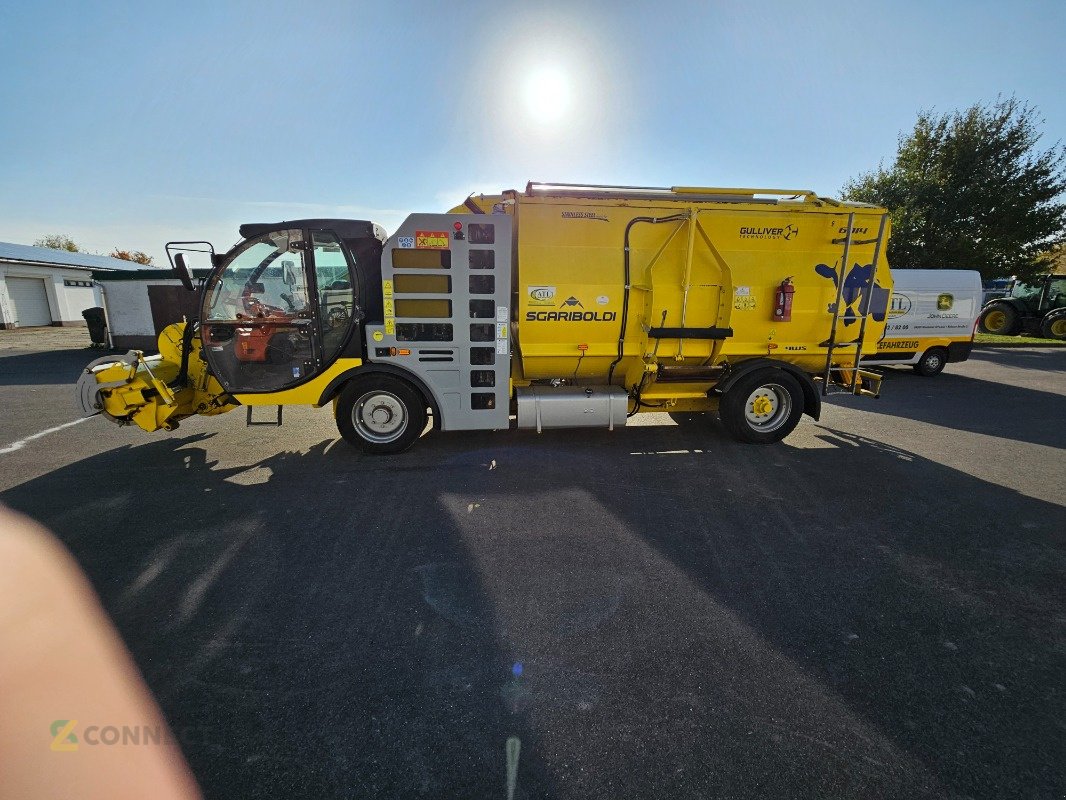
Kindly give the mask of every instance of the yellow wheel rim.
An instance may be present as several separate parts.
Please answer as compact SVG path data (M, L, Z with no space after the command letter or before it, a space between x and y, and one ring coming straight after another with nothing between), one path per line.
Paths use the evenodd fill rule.
M1006 315L1003 311L997 310L993 310L986 315L984 321L984 325L986 329L993 333L998 332L1006 327L1007 319Z
M1056 320L1051 324L1050 329L1053 336L1057 338L1066 337L1066 318L1062 319Z

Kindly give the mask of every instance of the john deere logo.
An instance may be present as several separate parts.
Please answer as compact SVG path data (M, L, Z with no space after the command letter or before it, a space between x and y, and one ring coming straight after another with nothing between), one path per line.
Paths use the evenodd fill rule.
M889 310L889 316L892 317L904 316L910 312L912 307L912 301L906 295L898 294L893 294L891 298Z

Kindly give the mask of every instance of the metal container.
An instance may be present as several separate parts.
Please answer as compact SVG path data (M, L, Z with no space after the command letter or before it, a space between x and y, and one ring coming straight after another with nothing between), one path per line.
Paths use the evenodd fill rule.
M625 426L627 418L628 394L623 388L615 386L561 386L557 387L536 385L516 389L518 426L522 429L535 429L539 432L545 429L583 427L605 427L612 430L617 426Z

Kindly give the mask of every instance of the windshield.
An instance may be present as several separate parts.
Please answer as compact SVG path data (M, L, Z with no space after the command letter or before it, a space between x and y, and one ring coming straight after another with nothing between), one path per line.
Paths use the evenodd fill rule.
M212 278L206 290L205 320L217 321L299 314L307 310L308 296L303 266L302 231L290 230L270 233L247 242L221 273Z
M1010 297L1015 298L1028 300L1038 298L1041 290L1041 286L1036 286L1019 282L1015 282L1011 290Z

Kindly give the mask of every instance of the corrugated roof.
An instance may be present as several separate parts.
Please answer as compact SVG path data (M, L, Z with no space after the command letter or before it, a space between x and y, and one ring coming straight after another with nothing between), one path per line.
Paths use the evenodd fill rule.
M12 243L0 242L0 260L15 261L45 265L55 265L80 269L101 270L119 270L142 269L143 265L107 256L94 255Z

